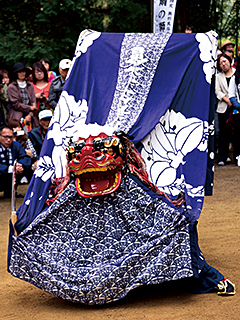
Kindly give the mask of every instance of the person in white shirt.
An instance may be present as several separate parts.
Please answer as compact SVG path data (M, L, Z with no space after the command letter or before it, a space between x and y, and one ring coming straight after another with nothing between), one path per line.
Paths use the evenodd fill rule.
M233 122L234 131L233 132L233 137L234 155L234 159L237 165L240 166L240 101L239 97L240 83L240 59L238 59L237 62L236 71L234 75L232 77L229 84L229 89L228 96L233 106L232 118Z

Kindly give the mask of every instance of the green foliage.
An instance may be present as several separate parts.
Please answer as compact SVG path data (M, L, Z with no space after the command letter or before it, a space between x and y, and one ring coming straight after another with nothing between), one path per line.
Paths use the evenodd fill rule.
M227 38L231 40L232 42L236 44L236 55L238 55L237 50L237 46L239 45L239 41L240 33L239 35L240 21L240 0L236 0L232 3L230 3L228 11L230 11L229 12L228 16L223 19L221 27L222 31L222 36Z
M32 0L12 0L6 1L0 0L1 7L0 24L0 51L1 65L11 66L20 60L26 64L30 65L44 57L49 58L52 62L52 69L57 68L58 62L62 59L67 57L72 58L73 56L77 40L81 31L85 29L90 29L98 31L115 32L150 32L151 29L149 9L143 0L104 0Z
M177 3L175 17L174 32L184 32L186 25L193 26L194 28L194 32L206 32L211 30L210 14L211 10L211 5L212 1L206 0L196 0L192 1L182 0L178 0Z
M49 58L52 62L52 69L56 70L60 60L67 57L72 58L80 32L85 29L108 32L151 32L151 4L154 0L39 0L10 0L6 1L0 0L1 9L0 22L0 68L5 67L10 69L13 64L20 61L26 64L30 65L44 57ZM220 39L227 38L234 40L237 45L240 19L239 20L240 0L177 0L177 4L175 16L174 32L184 32L186 24L194 25L194 32L206 32L212 30L217 32Z
M205 32L213 30L218 34L220 43L226 38L231 40L235 43L237 47L239 37L240 11L240 0L196 0L192 1L182 0L178 0L177 2L174 28L174 32L184 32L186 25L192 25L194 28L194 32Z
M121 1L116 1L116 4L112 8L109 14L110 21L108 26L107 31L112 32L151 32L150 8L150 1L148 6L145 5L146 1L138 1L134 2L134 1L123 0Z

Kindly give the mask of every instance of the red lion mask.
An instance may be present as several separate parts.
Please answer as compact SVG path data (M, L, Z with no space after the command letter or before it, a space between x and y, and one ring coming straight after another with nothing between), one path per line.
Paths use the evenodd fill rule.
M67 151L67 157L69 169L75 176L75 185L78 193L83 197L90 197L108 194L114 192L120 185L122 177L122 172L123 160L121 156L122 152L122 145L119 138L115 135L109 136L104 133L101 133L97 136L89 136L87 139L79 138L77 142L72 142L71 139Z
M70 173L75 176L75 184L78 194L83 197L90 197L109 194L113 192L119 187L122 177L129 173L137 177L141 183L142 183L155 193L167 199L177 207L185 202L184 193L180 193L176 199L169 199L167 195L160 191L153 183L149 181L145 163L140 154L137 150L134 145L129 139L133 138L118 130L110 136L104 133L94 136L89 135L88 139L79 138L77 142L73 142L71 138L67 150L67 159L66 176L54 179L50 188L49 196L45 204L51 205L66 188L70 181Z

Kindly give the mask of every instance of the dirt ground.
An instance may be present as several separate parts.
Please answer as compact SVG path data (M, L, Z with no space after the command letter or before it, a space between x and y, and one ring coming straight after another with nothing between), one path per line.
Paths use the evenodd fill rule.
M80 304L74 304L48 294L35 287L12 276L6 270L7 249L8 237L8 222L10 215L10 200L1 198L0 192L0 315L0 319L8 319L29 320L40 319L44 320L81 319L164 319L168 320L173 319L179 320L192 319L221 319L236 320L240 319L240 293L230 297L220 297L214 292L201 295L194 294L189 290L188 281L174 281L158 285L140 287L129 293L127 297L117 302L101 306L88 306ZM214 196L205 198L203 210L199 220L198 230L200 246L208 263L215 267L236 284L237 292L240 287L240 250L239 246L240 224L240 199L239 195L240 185L240 169L233 164L223 167L215 167L215 173ZM18 191L25 191L26 186L21 186ZM21 204L22 199L17 199L17 206Z

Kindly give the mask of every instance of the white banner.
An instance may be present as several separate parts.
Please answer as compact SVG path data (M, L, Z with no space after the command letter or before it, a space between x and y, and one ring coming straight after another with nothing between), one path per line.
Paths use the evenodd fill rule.
M156 33L172 33L174 21L175 9L177 0L154 0L154 4L153 9L154 9L153 14L153 32Z

